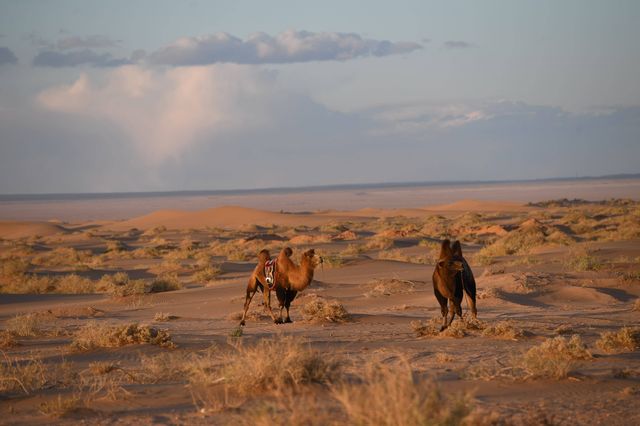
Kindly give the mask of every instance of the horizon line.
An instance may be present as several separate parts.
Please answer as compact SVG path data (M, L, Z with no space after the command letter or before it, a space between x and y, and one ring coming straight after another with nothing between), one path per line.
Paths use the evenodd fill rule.
M83 192L58 192L36 193L0 193L0 201L8 201L21 200L40 197L48 198L61 197L82 197L89 198L97 196L101 198L108 197L112 198L142 196L167 196L184 194L201 195L217 195L242 193L246 194L262 192L278 193L353 189L376 188L399 188L408 187L483 184L529 183L540 182L616 179L633 179L640 178L640 173L621 173L595 176L584 176L562 177L520 179L470 180L420 181L375 182L363 183L351 183L282 187L270 187L223 189L162 190L146 191Z

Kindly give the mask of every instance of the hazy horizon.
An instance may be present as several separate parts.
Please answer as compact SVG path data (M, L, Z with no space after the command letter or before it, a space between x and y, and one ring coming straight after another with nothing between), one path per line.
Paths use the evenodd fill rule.
M69 0L55 2L5 0L0 17L0 194L151 192L307 187L394 182L506 181L639 173L636 159L640 158L640 71L640 3L632 1L497 1L483 2L363 1L304 4L294 1L260 2L192 1L184 4L167 1L105 2Z

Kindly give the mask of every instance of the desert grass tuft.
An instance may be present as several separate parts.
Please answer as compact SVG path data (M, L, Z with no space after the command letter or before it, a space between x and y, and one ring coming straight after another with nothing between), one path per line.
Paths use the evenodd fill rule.
M391 278L389 279L374 279L363 286L369 290L363 294L367 297L372 297L387 296L395 294L411 293L415 291L416 287L416 282Z
M47 370L41 359L31 358L24 360L20 360L4 354L4 358L0 362L0 392L5 394L20 393L29 394L34 391L42 388L48 383Z
M100 348L120 347L125 345L134 344L152 344L170 348L175 347L170 334L167 330L159 329L134 323L119 325L114 325L102 324L92 321L82 327L75 333L71 346L77 350L85 351Z
M253 346L238 346L235 352L227 354L223 357L224 366L222 372L225 383L241 394L247 395L257 391L270 391L284 388L291 386L296 387L300 385L312 383L327 383L336 379L339 372L339 364L326 356L312 349L305 340L289 336L276 339L263 339Z
M501 321L494 324L488 325L483 329L482 335L486 337L495 337L503 339L517 340L525 336L525 332L521 329L514 326L512 322L508 321Z
M58 394L56 398L40 403L39 409L41 413L54 418L63 418L72 414L86 407L84 400L79 395L75 393L71 395L65 396Z
M302 315L305 320L311 322L328 322L337 323L349 321L352 317L350 315L341 303L336 300L329 300L319 297L313 297L311 300L304 304L302 308Z
M28 314L18 315L10 319L6 322L8 332L16 336L27 337L37 336L42 334L42 315L35 313L26 313Z
M346 424L391 426L402 425L459 425L464 423L464 419L471 414L473 407L469 396L444 394L434 381L418 381L406 362L398 366L387 366L374 363L366 364L361 384L340 384L332 387L332 396L339 401L348 419Z
M534 346L525 353L521 360L521 365L525 370L529 377L552 378L559 379L567 377L576 360L587 360L593 357L586 347L579 335L573 335L569 340L560 336L548 339L538 346Z
M606 332L602 333L600 338L596 342L597 347L607 353L616 353L633 351L640 348L640 327L624 327L615 332Z

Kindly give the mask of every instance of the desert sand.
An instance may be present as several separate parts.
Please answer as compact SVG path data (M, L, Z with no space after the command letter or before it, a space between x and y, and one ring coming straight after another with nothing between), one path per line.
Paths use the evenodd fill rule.
M427 421L455 424L640 424L640 202L633 199L602 202L556 202L527 204L521 200L456 198L429 203L419 198L403 204L334 204L322 209L263 209L211 203L207 208L145 212L137 216L98 218L89 213L82 221L49 222L54 216L0 222L2 369L0 376L0 424L381 424L416 424ZM311 247L325 258L309 287L292 303L292 324L275 325L265 313L260 293L254 297L246 327L238 328L247 280L260 249L268 248L273 256L289 245L295 258ZM463 302L464 319L456 318L449 329L439 333L440 309L432 291L431 276L443 238L459 239L478 283L478 321L471 319Z

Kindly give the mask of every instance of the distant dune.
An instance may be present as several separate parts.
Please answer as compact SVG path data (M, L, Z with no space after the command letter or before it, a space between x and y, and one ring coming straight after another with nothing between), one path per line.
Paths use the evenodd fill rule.
M429 206L425 206L423 210L432 211L481 211L500 211L504 212L509 211L511 212L516 211L525 211L531 209L531 208L520 203L501 201L487 201L481 200L465 199L453 203L440 205Z
M10 221L0 221L0 238L9 239L27 238L37 236L47 236L59 233L63 233L67 231L65 228L54 223L46 222L32 222Z
M110 229L119 230L134 228L143 229L165 226L170 229L184 228L182 229L211 227L230 228L236 228L246 225L267 225L296 226L300 225L317 226L336 220L345 220L345 215L329 214L285 213L280 213L235 206L224 206L198 211L162 210L121 222L116 222L106 227ZM356 219L356 215L350 215ZM361 221L363 217L358 217Z

